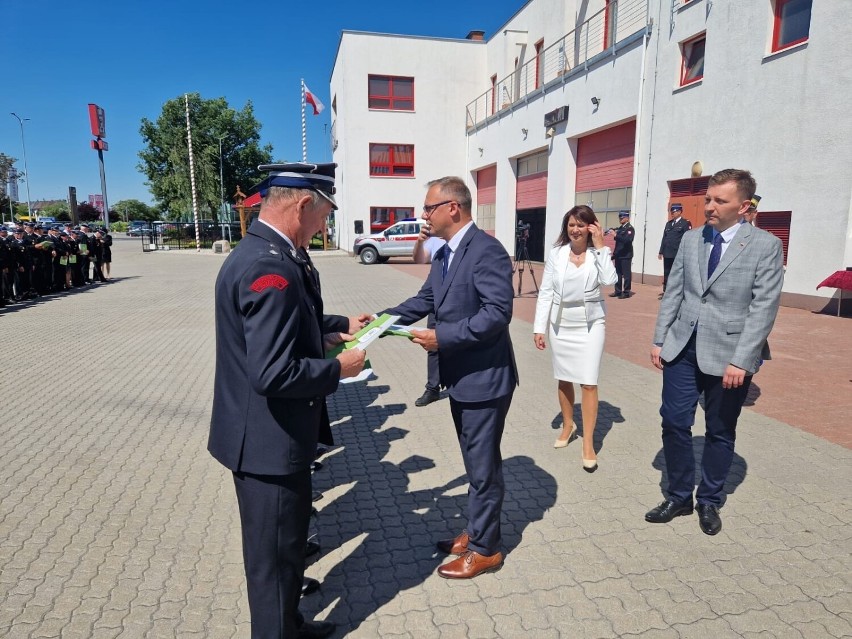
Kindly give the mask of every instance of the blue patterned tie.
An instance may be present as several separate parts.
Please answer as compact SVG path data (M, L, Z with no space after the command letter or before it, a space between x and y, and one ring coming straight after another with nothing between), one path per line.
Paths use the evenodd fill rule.
M708 279L712 276L720 261L722 253L722 246L724 239L721 234L718 234L714 237L712 251L711 249L708 265Z
M451 254L451 250L448 245L445 245L442 250L442 283L446 277L448 271L449 265L449 259Z

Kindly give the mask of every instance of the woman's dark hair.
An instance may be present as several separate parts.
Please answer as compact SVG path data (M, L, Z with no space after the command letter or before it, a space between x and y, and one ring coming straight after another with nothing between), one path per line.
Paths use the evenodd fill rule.
M560 234L554 244L554 248L566 245L570 243L567 227L570 218L575 217L588 226L594 223L598 223L598 220L593 210L589 206L583 205L578 205L569 210L564 216L562 221ZM587 245L592 246L592 239L590 234L587 239Z

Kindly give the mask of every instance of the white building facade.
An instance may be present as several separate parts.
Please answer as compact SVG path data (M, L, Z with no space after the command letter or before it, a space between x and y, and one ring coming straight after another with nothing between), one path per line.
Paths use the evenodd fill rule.
M535 262L545 259L558 233L563 213L576 204L591 204L606 228L617 226L617 211L629 209L637 232L633 265L636 280L654 284L661 280L662 263L656 258L670 202L681 202L695 225L703 223L703 197L709 175L723 168L747 168L755 174L761 199L757 224L783 238L787 268L783 303L818 310L830 305L834 290L814 288L823 278L852 264L852 175L850 171L850 70L839 62L851 48L843 36L843 3L802 0L530 0L486 41L449 40L344 32L333 74L335 160L341 167L341 247L351 247L358 220L363 233L380 227L389 214L382 207L405 205L401 213L419 215L426 181L449 173L463 176L473 191L476 222L515 253L517 223L529 224L528 257ZM415 104L410 110L403 95L402 110L386 110L378 85L369 89L367 79L378 76L413 78ZM384 163L377 141L414 145L413 167ZM376 96L378 108L368 106Z

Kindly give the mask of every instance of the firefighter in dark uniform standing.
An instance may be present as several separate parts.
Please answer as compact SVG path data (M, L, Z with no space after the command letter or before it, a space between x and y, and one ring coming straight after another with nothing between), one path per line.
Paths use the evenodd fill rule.
M311 472L320 430L329 426L325 397L335 391L341 378L356 376L363 369L365 352L347 349L335 358L325 358L324 342L346 339L366 323L367 317L324 316L319 279L304 248L336 205L333 198L335 164L296 164L260 165L271 174L259 187L263 198L259 218L223 264L215 286L216 370L208 451L233 473L242 526L243 551L253 639L326 637L336 630L333 622L304 621L299 609L312 497Z
M666 289L669 274L673 265L676 256L684 233L692 229L691 222L682 217L683 206L679 203L672 203L670 207L670 213L671 219L666 223L658 256L658 259L662 260L664 268L663 275L663 293L659 297L661 300Z
M623 210L618 213L620 225L615 231L615 245L612 257L618 278L613 292L608 296L623 299L629 298L631 294L633 243L635 236L635 229L629 222L630 211Z
M4 307L12 301L13 294L12 283L12 277L14 266L12 251L9 244L9 231L8 227L4 225L0 225L0 307Z

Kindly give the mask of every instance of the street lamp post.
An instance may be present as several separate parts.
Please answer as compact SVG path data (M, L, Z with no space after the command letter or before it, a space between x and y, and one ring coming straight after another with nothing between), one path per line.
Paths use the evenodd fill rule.
M19 123L21 132L22 146L25 169L25 178L27 197L28 215L31 221L33 221L32 216L32 210L29 183L29 173L28 169L24 133L24 121L28 121L30 118L22 118L12 111L11 115L17 119Z
M217 138L219 143L219 157L220 179L220 215L224 215L225 206L224 197L223 172L223 167L222 144L223 140L227 138L227 134Z

